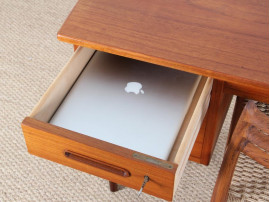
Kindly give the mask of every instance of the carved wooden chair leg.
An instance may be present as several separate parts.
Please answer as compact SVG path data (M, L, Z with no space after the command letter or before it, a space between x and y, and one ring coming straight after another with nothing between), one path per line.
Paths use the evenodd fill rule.
M267 168L269 168L269 117L267 116L258 109L253 101L249 101L245 107L234 130L233 134L226 149L224 157L212 196L211 202L227 202L228 192L233 175L233 174L237 161L240 152L256 161Z
M248 101L247 99L240 97L238 97L237 96L235 105L232 118L230 127L228 136L227 141L227 147L229 143L232 136L234 130L238 121L243 110L245 106Z
M118 191L118 185L116 183L109 181L110 190L111 192L115 192Z

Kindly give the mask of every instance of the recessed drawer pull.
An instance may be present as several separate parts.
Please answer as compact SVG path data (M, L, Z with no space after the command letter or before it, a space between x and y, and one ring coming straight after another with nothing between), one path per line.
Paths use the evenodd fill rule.
M65 151L64 154L67 158L92 166L102 170L110 172L114 174L119 175L123 177L129 177L130 175L130 173L126 170L122 168L106 163L89 157L83 155L70 151Z

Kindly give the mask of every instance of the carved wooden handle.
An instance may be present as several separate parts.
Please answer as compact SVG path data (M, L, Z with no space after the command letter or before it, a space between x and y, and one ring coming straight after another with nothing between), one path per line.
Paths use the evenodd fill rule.
M64 152L64 154L66 157L76 161L78 161L86 164L97 168L106 171L111 172L111 173L119 175L123 177L129 177L130 175L129 171L127 171L127 170L114 165L91 158L71 151L69 151L68 150Z

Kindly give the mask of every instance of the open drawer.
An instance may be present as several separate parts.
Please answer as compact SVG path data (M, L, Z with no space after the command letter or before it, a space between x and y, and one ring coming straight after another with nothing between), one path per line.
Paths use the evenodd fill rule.
M94 53L95 50L79 47L75 53L56 79L41 99L30 115L23 120L22 127L27 146L29 153L76 169L95 175L119 184L139 190L146 175L150 178L143 191L150 194L166 200L172 200L196 138L205 114L208 107L212 85L212 78L202 77L197 88L173 147L167 160L163 160L119 146L91 137L56 126L49 123L50 119L54 114Z

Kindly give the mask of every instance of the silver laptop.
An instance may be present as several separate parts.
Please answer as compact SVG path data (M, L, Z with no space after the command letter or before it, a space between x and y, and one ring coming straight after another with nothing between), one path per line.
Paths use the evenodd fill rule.
M147 63L97 51L89 62L76 82L52 118L49 123L74 131L127 148L165 160L167 160L174 142L192 99L201 77L200 76Z

